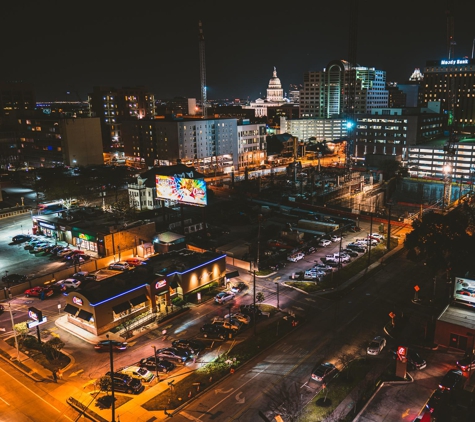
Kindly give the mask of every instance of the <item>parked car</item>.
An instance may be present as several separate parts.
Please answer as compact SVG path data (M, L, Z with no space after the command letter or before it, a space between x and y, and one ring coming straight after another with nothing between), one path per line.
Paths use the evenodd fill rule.
M185 364L190 358L190 353L183 349L172 347L156 349L156 354L157 358L158 358Z
M354 243L351 243L347 245L346 248L351 249L357 252L361 253L365 253L366 251L366 247L362 245Z
M102 351L110 351L111 343L112 345L112 350L115 351L125 351L127 348L127 342L122 342L114 340L108 340L103 340L99 342L94 345L94 349L99 352Z
M172 342L172 346L176 348L181 348L190 351L191 355L196 355L200 354L204 349L205 351L205 344L202 342L198 340L190 339L178 339L173 341Z
M19 284L24 282L27 281L27 277L28 276L24 275L13 273L14 274L9 274L7 275L2 277L2 282L9 284Z
M43 292L45 297L49 297L53 295L54 293L53 289L52 289L48 287L37 286L32 288L31 288L24 291L25 296L28 297L41 297Z
M215 297L215 302L221 304L234 299L235 298L235 294L232 292L226 291L225 291L218 293Z
M358 257L359 255L357 251L355 250L349 249L351 248L345 248L347 249L342 249L342 252L347 254L351 257Z
M32 240L31 239L31 236L29 235L20 234L13 237L12 238L12 242L15 243L21 243Z
M456 363L457 367L464 372L471 371L475 370L475 355L470 356L470 354L466 354L463 358L459 359Z
M462 371L457 369L451 369L446 373L438 386L440 390L453 391L462 390L465 384L465 378Z
M327 247L327 246L331 245L332 242L329 240L325 239L321 239L319 242L319 246Z
M420 370L426 368L427 364L426 360L413 348L409 347L407 349L407 356L406 356L408 367L414 369ZM397 350L395 349L389 350L392 354L394 359L398 358L397 357Z
M338 372L337 368L332 363L326 362L328 363L322 363L315 366L312 371L311 377L314 381L323 383L327 382L333 378Z
M332 235L330 239L333 242L337 242L341 241L341 236L337 235Z
M297 262L305 257L306 256L302 253L295 253L297 254L290 255L287 259L288 261L293 262Z
M251 318L258 317L262 316L262 312L258 306L259 305L254 306L253 304L249 304L247 305L240 305L240 312L246 315L249 315Z
M73 278L66 278L68 279L61 280L55 283L56 285L61 287L64 290L73 290L79 288L82 282L78 280Z
M56 254L58 257L62 257L72 252L72 249L66 247L64 248L59 250Z
M97 280L97 276L94 274L90 273L87 271L80 271L76 273L74 273L72 277L82 281L95 281Z
M379 355L379 354L383 349L386 345L386 340L384 337L380 336L376 336L369 344L367 348L367 354L370 355Z
M125 271L130 269L131 268L127 262L123 261L118 261L120 262L116 262L109 265L108 269L111 270Z
M380 242L384 240L384 236L378 233L373 233L369 235L371 238L378 239Z
M51 246L53 245L48 242L42 242L38 243L34 246L33 251L35 253L44 251L46 248Z
M425 406L428 411L432 414L434 414L437 408L438 407L442 404L449 403L450 397L450 393L449 391L437 389L431 395Z
M212 324L204 324L200 329L201 332L204 338L218 338L222 340L226 339L230 336L229 335L231 332L220 325Z
M130 394L138 394L142 392L145 388L141 381L133 378L129 375L118 372L114 372L112 378L110 371L105 375L111 378L114 385L114 391L119 392Z
M236 320L242 323L243 324L248 324L252 321L251 320L250 316L242 313L231 313L233 314L228 314L223 317L226 318L231 318Z
M142 382L150 382L155 378L155 374L147 369L147 368L134 365L120 369L119 372L125 374L126 374L130 376L135 379L139 380Z
M130 266L136 267L139 266L143 265L147 265L149 260L145 258L135 257L131 257L133 258L128 258L124 261Z
M230 330L237 331L241 328L242 324L239 321L231 319L226 319L219 317L214 317L211 323L220 325L225 328Z
M146 358L141 359L137 364L139 366L147 369L152 372L157 371L163 373L167 373L173 370L176 366L174 363L164 359L155 358L154 355Z
M232 285L231 290L234 293L238 293L248 288L247 284L243 282L239 282Z
M63 256L63 260L73 260L75 257L84 255L85 253L84 251L80 250L71 250L71 251L64 255Z
M313 267L315 269L318 271L321 271L325 273L330 273L333 271L333 267L330 266L323 263L322 264L318 264Z

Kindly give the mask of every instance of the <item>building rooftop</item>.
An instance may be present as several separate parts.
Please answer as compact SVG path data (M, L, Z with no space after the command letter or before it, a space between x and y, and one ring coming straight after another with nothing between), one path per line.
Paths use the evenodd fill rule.
M439 321L448 323L464 327L471 330L475 329L475 313L473 312L473 308L469 308L453 305L449 305L441 314L438 319Z
M411 146L413 148L422 148L426 147L435 148L443 148L444 145L448 143L449 139L448 135L444 137L432 140L424 143ZM458 144L470 144L474 143L475 145L475 137L467 135L467 136L462 138L460 137L456 137L457 142L455 143Z

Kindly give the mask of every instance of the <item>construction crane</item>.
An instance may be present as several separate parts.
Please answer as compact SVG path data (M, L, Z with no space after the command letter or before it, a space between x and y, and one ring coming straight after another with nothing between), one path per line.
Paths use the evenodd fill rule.
M356 74L357 30L358 23L357 19L358 7L358 0L350 0L350 13L349 17L350 21L349 32L348 68L347 94L346 97L347 102L346 106L347 126L346 166L348 174L349 175L351 171L351 161L354 154L354 144L355 110L356 84Z
M199 44L200 66L201 93L202 114L203 118L207 118L207 103L206 82L206 73L205 50L205 42L203 30L201 21L199 21Z
M455 133L455 101L456 97L455 86L455 79L450 73L447 77L447 117L448 139L444 147L444 164L443 169L444 181L443 204L443 208L447 209L451 202L452 180L452 176L454 172L455 157L456 151L455 145L457 141ZM447 53L449 61L454 58L454 48L456 44L454 38L454 19L453 14L454 4L454 0L448 0L446 13L447 21Z

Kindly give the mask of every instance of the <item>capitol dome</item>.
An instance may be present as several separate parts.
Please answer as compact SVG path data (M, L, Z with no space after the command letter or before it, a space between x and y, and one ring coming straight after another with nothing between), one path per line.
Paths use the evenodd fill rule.
M277 76L277 72L275 67L274 66L273 76L269 81L268 89L281 89L282 87L280 79Z

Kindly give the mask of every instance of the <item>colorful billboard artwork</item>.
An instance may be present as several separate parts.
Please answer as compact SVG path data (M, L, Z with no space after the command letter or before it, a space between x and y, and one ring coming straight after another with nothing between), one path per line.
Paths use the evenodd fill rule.
M455 277L454 299L473 304L475 304L475 280L468 279Z
M182 203L199 206L207 206L206 183L204 179L190 179L171 176L156 175L156 183L157 197L163 199L175 201Z

